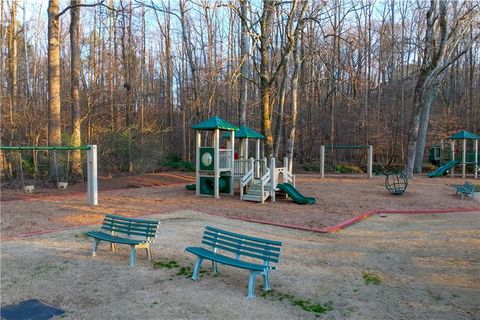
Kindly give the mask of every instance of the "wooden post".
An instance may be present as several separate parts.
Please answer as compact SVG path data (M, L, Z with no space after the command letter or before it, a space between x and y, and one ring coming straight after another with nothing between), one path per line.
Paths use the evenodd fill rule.
M199 130L197 130L195 131L196 137L196 196L199 196L200 194L200 156L201 138L201 134Z
M463 180L465 178L466 168L466 139L463 139L462 154L462 176Z
M259 160L260 158L260 139L256 139L256 152L255 159Z
M230 195L233 195L234 193L234 173L235 151L234 153L235 147L234 143L235 141L235 131L231 131L231 154L230 173Z
M284 168L283 179L283 183L287 183L288 182L286 176L287 173L291 174L289 167L288 157L284 157ZM292 167L292 171L293 173L293 169Z
M249 140L250 139L246 138L244 140L245 145L244 154L244 159L248 159L249 157Z
M220 131L219 129L215 129L214 134L214 196L215 200L220 198L219 193L219 176L220 178L219 161L220 145L219 141Z
M455 140L452 140L451 143L451 155L452 153L451 161L455 160ZM455 168L456 167L452 167L451 173L451 177L454 178Z
M87 152L87 169L88 189L87 193L88 199L88 203L90 206L94 206L98 205L98 185L97 162L97 145L90 145L90 149Z
M368 153L367 168L367 172L368 178L372 178L373 177L372 173L373 155L373 147L374 146L370 145L368 147Z
M320 172L321 178L324 178L325 168L324 169L325 161L325 147L326 146L322 145L320 147Z

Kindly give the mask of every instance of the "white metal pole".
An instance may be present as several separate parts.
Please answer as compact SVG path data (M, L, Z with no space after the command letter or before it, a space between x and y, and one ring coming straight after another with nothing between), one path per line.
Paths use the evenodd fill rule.
M325 161L325 147L326 146L322 145L320 147L320 172L321 178L324 178L325 168L324 169Z
M256 139L256 152L255 159L258 160L260 159L260 139Z
M478 177L478 172L480 168L480 159L478 157L478 139L476 139L475 142L475 154L474 159L475 163L474 168L474 176L476 180Z
M275 191L277 183L276 170L277 172L276 167L275 159L273 156L270 161L270 178L271 176L270 183L271 186L270 191L271 195L271 199L274 204L275 201Z
M451 155L452 153L451 161L455 160L455 140L452 140L451 143ZM451 172L451 177L454 178L455 170L455 166L453 166Z
M89 145L89 148L87 152L87 175L88 183L87 181L88 189L87 193L88 203L90 206L94 206L98 205L98 183L97 160L97 145Z
M235 131L231 131L231 152L230 175L230 195L233 195L234 193L234 178L235 152L234 153L235 147L234 143L235 139Z
M465 178L466 170L466 139L463 139L463 144L462 149L463 147L462 154L462 176L463 180Z
M220 198L219 193L219 179L220 175L219 160L219 151L220 147L219 140L220 131L219 129L215 129L214 134L214 196L215 200Z
M245 139L241 139L239 145L239 157L243 159L245 159L244 155L245 153Z
M250 139L246 138L244 140L245 147L244 145L244 152L243 157L244 159L248 159L249 157L249 140Z
M368 155L367 168L367 172L368 178L372 178L373 177L372 172L373 154L373 146L371 145L369 145L368 150Z
M201 134L199 130L197 130L195 131L196 135L196 196L199 196L200 194L200 156L201 138Z

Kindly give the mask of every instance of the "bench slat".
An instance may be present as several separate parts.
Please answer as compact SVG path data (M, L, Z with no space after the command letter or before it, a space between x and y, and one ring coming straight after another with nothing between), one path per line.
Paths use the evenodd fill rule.
M105 217L106 218L111 218L122 221L126 221L138 223L145 223L155 225L159 224L158 223L158 221L152 220L147 220L132 218L125 217L123 216L114 215L110 214L106 214Z
M202 244L203 244L223 250L227 251L232 253L239 254L242 256L246 256L266 261L278 263L278 259L274 257L266 256L258 254L256 254L248 252L242 252L227 246L222 246L224 245L217 244L204 240L203 239Z
M229 241L234 242L241 244L245 244L254 247L271 251L275 251L280 252L281 248L278 246L273 246L269 244L261 243L250 241L246 241L242 238L237 237L233 237L226 235L213 232L206 230L204 233L204 237L207 235L211 237L224 239Z
M111 229L115 229L120 231L129 232L135 232L140 234L141 235L155 234L156 232L156 228L150 229L144 229L132 227L122 226L115 224L103 224L102 227Z
M117 226L118 228L131 229L138 231L148 231L155 230L157 226L155 225L151 225L137 224L129 222L118 221L112 220L107 220L105 221L104 221L103 225L112 226Z
M124 226L125 227L132 227L140 229L154 229L158 226L153 224L138 223L125 221L121 221L112 219L105 219L103 223L103 224Z
M113 231L116 233L120 233L129 235L133 235L143 237L155 237L156 232L148 232L150 233L142 232L138 232L131 230L120 228L105 226L100 227L105 230L112 231Z
M136 244L146 243L146 240L132 239L120 237L116 237L106 233L100 232L90 231L92 232L86 232L85 234L91 237L102 240L115 243L125 244L138 245Z
M206 226L206 230L208 230L231 236L248 240L251 240L257 242L265 243L273 245L280 246L282 245L282 242L266 239L253 237L227 231L208 226Z
M215 243L221 244L225 246L231 247L234 251L236 253L242 254L245 252L249 252L263 255L264 256L279 257L280 253L275 251L275 252L264 250L257 248L253 248L249 246L236 243L232 243L224 240L221 238L217 238L206 236L204 236L203 240L214 244L213 245L211 245L215 247Z
M214 253L213 252L201 247L187 247L186 250L187 251L202 257L209 260L213 260L218 262L224 264L244 269L255 270L261 271L265 269L271 269L264 265L252 263L234 259L229 257Z

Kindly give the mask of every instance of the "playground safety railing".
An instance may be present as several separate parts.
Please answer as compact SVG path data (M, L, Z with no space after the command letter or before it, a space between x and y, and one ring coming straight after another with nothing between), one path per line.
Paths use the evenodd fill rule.
M244 188L252 182L254 178L254 168L252 167L242 178L240 184L240 197L242 200Z
M239 178L243 177L246 173L252 169L251 166L251 160L247 159L243 159L241 160L235 160L234 163L234 176Z
M288 169L284 167L279 167L281 168L275 168L275 177L276 177L275 181L279 182L279 176L282 175L282 182L280 183L289 183L295 186L295 177Z
M267 161L266 157L265 159L255 159L254 161L255 175L255 179L259 179L263 177L268 169Z
M265 195L265 187L267 183L271 181L271 178L270 171L267 166L266 169L266 171L264 175L260 178L261 188L261 203L265 203L263 202L268 198L268 194L266 197ZM270 193L271 192L267 193L270 194Z
M231 149L220 149L219 152L219 167L221 170L224 169L231 169L232 163L233 153Z

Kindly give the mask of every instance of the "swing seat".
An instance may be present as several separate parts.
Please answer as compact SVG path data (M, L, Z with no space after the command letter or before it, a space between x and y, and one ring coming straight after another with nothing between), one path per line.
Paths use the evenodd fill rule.
M28 194L32 194L34 190L34 186L32 185L27 185L23 187L24 193Z
M63 190L67 189L68 183L69 182L57 182L57 188L61 190Z

